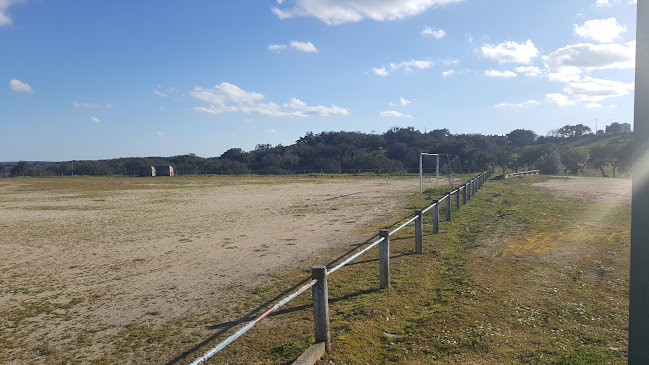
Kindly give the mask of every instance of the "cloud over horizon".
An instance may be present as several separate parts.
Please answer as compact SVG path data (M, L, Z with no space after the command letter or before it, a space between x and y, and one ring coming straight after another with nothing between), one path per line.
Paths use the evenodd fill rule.
M195 99L210 103L210 106L196 106L191 110L210 114L233 113L255 114L273 117L304 118L316 116L349 115L348 109L334 105L327 107L321 105L317 106L309 106L303 101L297 98L292 98L286 103L280 105L272 102L264 103L258 102L266 98L263 94L256 92L248 92L231 83L224 82L212 88L195 87L190 95Z

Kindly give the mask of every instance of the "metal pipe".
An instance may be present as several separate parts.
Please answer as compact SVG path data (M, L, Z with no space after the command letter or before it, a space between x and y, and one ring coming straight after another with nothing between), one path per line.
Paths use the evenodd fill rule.
M273 306L238 330L232 335L221 342L216 346L202 355L201 357L195 359L190 365L196 365L200 364L213 356L256 325L271 314L308 289L317 283L317 280L313 280L300 288L278 302Z

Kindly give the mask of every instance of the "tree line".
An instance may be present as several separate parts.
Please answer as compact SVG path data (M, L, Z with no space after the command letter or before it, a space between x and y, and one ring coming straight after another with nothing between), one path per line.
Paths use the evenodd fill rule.
M41 162L31 163L23 161L13 164L0 164L0 176L105 175L136 175L154 166L172 165L176 171L183 174L250 174L274 174L302 172L343 172L353 170L391 172L418 172L420 153L440 153L459 156L459 160L464 171L478 171L497 165L503 171L535 168L550 174L577 174L587 167L599 169L605 177L607 171L629 174L631 165L631 139L593 147L589 149L564 146L565 142L575 141L581 138L594 137L604 140L613 132L593 134L589 127L580 124L565 126L544 136L538 136L531 130L517 129L504 136L475 134L453 134L447 129L439 129L423 133L411 127L394 127L382 134L372 134L357 132L334 132L308 133L289 146L264 144L258 144L252 151L245 151L240 148L232 148L217 157L204 158L191 154L168 157L133 157L91 161Z

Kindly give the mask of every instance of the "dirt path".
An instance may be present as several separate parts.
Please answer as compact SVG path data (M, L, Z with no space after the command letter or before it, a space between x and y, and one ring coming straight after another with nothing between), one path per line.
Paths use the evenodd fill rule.
M564 197L571 197L601 202L602 203L608 203L631 204L631 195L632 179L619 179L596 177L557 177L541 183L532 184L548 189L557 196Z
M105 337L125 326L142 321L158 323L231 304L259 284L268 282L276 275L297 268L330 261L332 250L356 243L362 228L387 215L386 207L397 206L419 186L416 178L351 178L347 179L311 178L195 178L161 179L80 178L72 179L0 180L0 250L3 254L0 275L0 319L7 324L0 339L6 342L4 358L25 360L44 350L37 346L42 343L65 352L78 351L79 334L87 335L90 343L84 351L100 355Z

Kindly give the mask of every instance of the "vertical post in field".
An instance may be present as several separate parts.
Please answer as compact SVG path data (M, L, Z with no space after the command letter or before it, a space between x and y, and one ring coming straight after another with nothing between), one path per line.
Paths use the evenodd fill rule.
M433 200L434 205L432 209L433 223L432 221L433 227L433 233L438 235L439 231L439 201L437 200Z
M446 221L451 221L451 194L452 193L448 192L446 194L445 204L446 203L445 207Z
M389 289L389 230L379 230L379 236L385 239L379 243L379 259L380 289Z
M456 209L458 212L460 209L460 189L458 188L455 193Z
M471 182L469 182L471 181L467 182L466 186L467 194L467 200L471 200L472 191L471 190Z
M436 157L436 187L439 187L439 154L437 154Z
M312 292L314 316L315 342L317 343L324 342L326 351L331 352L330 326L329 319L328 296L328 290L326 270L326 266L321 265L312 267L312 278L318 281L312 288Z
M467 190L466 183L463 187L462 191L462 195L463 205L466 205L467 201Z
M423 253L423 214L422 210L417 209L419 210L415 210L415 215L418 217L415 221L415 254L419 254Z
M420 196L423 192L423 186L422 188L423 182L423 154L420 153L419 158L419 178Z

